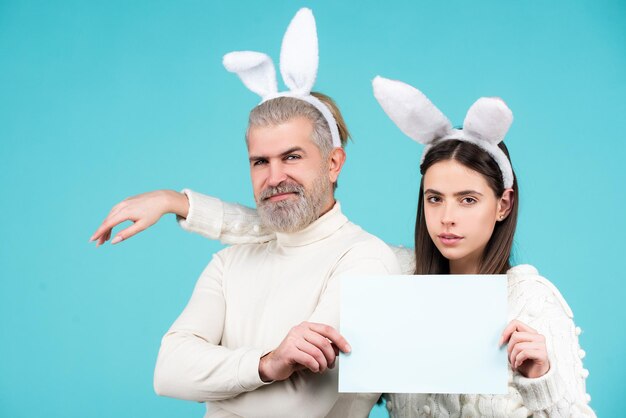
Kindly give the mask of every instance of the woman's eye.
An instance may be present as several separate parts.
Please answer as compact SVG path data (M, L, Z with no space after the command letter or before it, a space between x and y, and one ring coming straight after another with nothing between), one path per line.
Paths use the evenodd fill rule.
M462 199L462 203L465 204L473 204L477 202L477 200L475 198L471 197L466 197Z
M441 199L437 196L428 196L427 199L428 202L431 203L437 203L441 201Z

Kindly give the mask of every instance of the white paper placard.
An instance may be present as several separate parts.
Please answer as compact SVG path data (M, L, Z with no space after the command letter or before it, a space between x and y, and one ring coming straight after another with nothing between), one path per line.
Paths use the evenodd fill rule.
M507 275L406 275L375 277L341 277L341 306L340 331L353 348L349 355L341 354L339 365L339 392L507 394L508 367L506 347L498 348L498 341L507 323Z

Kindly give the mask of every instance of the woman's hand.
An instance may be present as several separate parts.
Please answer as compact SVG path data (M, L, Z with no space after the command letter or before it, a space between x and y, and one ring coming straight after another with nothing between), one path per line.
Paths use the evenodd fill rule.
M133 221L132 225L118 232L110 243L115 244L129 238L153 225L166 213L174 213L182 217L186 218L189 210L189 203L187 198L184 194L170 190L159 190L130 197L124 200L113 207L106 218L90 238L90 241L97 241L96 247L101 245L111 238L112 229L116 226L128 220Z
M510 364L512 369L517 371L525 377L530 378L535 378L540 377L547 373L550 367L545 341L545 337L529 326L517 320L512 320L507 326L503 332L500 341L500 345L508 342L508 346L507 350Z

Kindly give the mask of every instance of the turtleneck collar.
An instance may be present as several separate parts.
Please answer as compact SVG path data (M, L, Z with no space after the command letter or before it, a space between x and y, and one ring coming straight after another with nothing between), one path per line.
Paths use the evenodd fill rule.
M292 233L276 233L278 246L291 247L304 246L323 239L329 236L335 232L348 221L341 211L340 203L336 202L332 209L302 230Z

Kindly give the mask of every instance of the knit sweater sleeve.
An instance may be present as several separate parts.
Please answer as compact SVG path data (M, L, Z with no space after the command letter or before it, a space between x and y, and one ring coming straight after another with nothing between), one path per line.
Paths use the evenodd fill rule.
M513 384L522 397L524 406L536 417L596 417L588 404L590 398L585 389L585 380L589 372L583 368L582 359L586 353L580 348L578 337L580 330L573 322L573 313L556 287L546 279L540 276L534 266L517 266L509 272L509 291L510 319L518 319L534 328L545 337L550 363L550 369L545 375L538 378L526 378L518 373L514 373Z
M217 198L198 193L185 188L182 193L186 195L189 201L189 212L187 218L177 217L177 221L182 228L190 232L197 233L213 240L219 240L226 245L267 242L275 239L275 234L263 225L255 209L241 205L224 202Z
M213 240L220 240L223 244L230 245L252 243L260 243L274 240L276 235L263 224L255 209L237 204L225 202L217 198L199 193L185 188L182 193L186 195L189 201L189 212L187 218L176 217L180 227L189 232L196 233ZM401 246L389 246L398 259L402 274L415 274L415 259L412 249Z
M411 275L415 274L416 266L414 250L403 246L389 246L396 257L400 268L401 274L407 275Z

